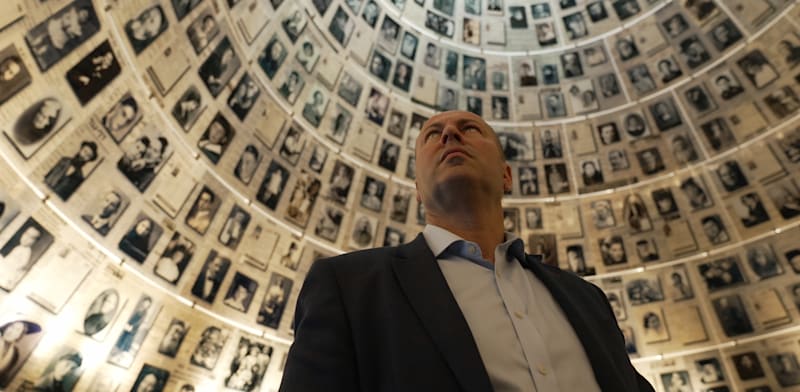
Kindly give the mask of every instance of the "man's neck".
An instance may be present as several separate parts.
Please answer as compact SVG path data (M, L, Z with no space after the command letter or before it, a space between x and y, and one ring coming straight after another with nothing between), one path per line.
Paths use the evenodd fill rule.
M429 224L437 226L447 230L466 240L477 243L481 249L483 258L493 263L495 259L494 255L495 249L504 239L504 235L502 210L497 211L493 208L485 209L477 208L470 214L454 214L450 212L443 214L439 214L433 211L426 212L426 220Z

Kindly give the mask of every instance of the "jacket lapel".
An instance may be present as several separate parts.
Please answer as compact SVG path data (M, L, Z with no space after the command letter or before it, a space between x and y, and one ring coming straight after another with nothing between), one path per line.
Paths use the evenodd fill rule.
M392 265L401 287L410 303L464 390L472 392L488 392L493 389L468 325L461 312L434 257L423 236L419 234L411 243L398 248L398 257L393 260Z
M627 389L620 381L620 377L612 362L613 355L608 350L602 339L598 334L596 328L592 328L590 321L585 317L586 312L579 309L585 309L586 305L582 305L575 296L570 294L567 288L560 282L555 274L542 265L537 255L526 255L528 260L528 267L545 286L563 311L580 340L593 369L598 384L603 391L621 391Z

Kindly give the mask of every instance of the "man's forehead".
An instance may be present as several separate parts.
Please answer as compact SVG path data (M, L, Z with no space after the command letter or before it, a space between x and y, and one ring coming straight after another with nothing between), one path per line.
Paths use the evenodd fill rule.
M483 125L487 128L491 129L491 127L479 116L471 112L465 111L449 111L445 112L439 113L429 118L423 125L422 130L433 124L438 124L447 122L453 120L459 121L460 120L464 121L469 120L477 121Z

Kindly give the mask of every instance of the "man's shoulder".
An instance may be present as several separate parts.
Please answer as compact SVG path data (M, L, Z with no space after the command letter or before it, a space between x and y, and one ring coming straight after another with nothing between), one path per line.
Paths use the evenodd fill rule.
M352 269L362 270L366 268L374 269L375 268L384 268L389 265L391 260L397 257L397 253L402 245L398 247L380 247L354 251L320 259L315 262L317 264L326 264L337 270L354 270Z

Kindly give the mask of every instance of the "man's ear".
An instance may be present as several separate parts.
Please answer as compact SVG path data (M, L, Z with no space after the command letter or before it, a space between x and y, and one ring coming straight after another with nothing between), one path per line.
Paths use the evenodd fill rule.
M508 192L512 190L513 184L513 179L511 167L506 163L504 163L503 182L503 188L505 192Z
M417 181L415 181L416 197L417 202L420 203L421 203L421 196L419 191L419 187L418 186Z

